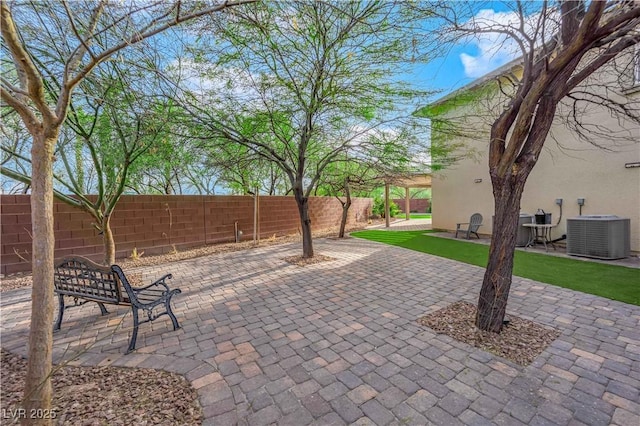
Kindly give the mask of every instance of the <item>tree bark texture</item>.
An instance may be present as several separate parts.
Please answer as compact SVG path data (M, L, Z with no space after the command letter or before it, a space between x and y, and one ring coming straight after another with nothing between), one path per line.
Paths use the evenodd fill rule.
M311 227L311 221L308 210L308 197L305 197L301 189L294 189L294 193L300 217L303 248L303 258L312 258L314 255Z
M57 135L55 131L47 135L39 135L34 137L32 151L32 183L31 202L32 228L34 237L32 247L33 276L32 297L32 306L28 353L29 357L25 382L23 405L27 414L34 410L51 410L52 387L50 375L52 368L52 358L54 299L53 295L54 255L53 186L53 156ZM52 422L47 419L25 419L26 424L48 425Z
M508 179L501 182L494 182L495 215L488 263L478 301L476 324L480 329L497 333L501 331L506 311L508 297L512 280L513 261L517 237L517 231L520 207L520 202L526 177L519 175L509 175Z
M352 204L352 200L351 200L349 183L348 179L345 179L345 186L344 184L346 200L342 205L342 215L340 225L339 233L338 238L344 238L347 220L348 220L348 213L349 209Z
M103 234L104 260L104 264L107 266L113 265L115 262L115 243L113 234L110 225L110 215L106 215L103 220L101 226Z

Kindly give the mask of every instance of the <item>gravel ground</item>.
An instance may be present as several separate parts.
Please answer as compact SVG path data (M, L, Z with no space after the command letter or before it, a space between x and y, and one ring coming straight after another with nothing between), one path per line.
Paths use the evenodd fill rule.
M438 333L447 335L457 340L482 349L524 366L528 365L556 339L561 333L557 330L544 327L532 321L509 315L510 322L504 326L500 334L492 333L478 330L475 326L476 306L466 302L457 302L446 307L429 314L419 319L419 323L432 329Z

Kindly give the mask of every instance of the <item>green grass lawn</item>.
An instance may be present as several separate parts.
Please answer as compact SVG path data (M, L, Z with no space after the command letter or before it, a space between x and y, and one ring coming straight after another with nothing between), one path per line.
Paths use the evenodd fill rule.
M542 282L640 306L640 270L626 267L534 253L517 250L515 254L514 267L514 275ZM489 246L425 235L428 231L390 231L368 230L350 233L352 236L406 248L486 268Z
M413 219L431 219L431 213L410 213L410 218ZM404 215L404 214L400 214L399 217L405 216Z

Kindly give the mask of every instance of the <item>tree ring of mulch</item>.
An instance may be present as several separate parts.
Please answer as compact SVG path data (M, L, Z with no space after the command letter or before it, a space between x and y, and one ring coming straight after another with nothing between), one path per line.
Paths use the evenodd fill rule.
M321 255L315 255L310 258L306 258L301 255L295 256L290 256L283 259L285 261L291 264L302 267L314 264L337 260L334 258L329 256Z
M476 306L467 302L459 301L429 314L418 319L418 323L434 330L439 334L444 334L464 343L468 344L507 359L522 366L527 366L551 344L561 333L556 329L546 327L532 321L509 315L509 323L503 326L502 331L498 334L479 330L475 325L476 311Z

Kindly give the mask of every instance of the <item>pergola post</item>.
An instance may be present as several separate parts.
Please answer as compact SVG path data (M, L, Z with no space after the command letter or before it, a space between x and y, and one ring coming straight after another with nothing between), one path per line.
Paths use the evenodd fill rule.
M385 182L385 208L386 228L390 227L390 206L389 193L390 183L392 183L396 186L405 188L405 216L407 221L411 219L410 212L411 212L410 188L431 188L431 174L427 173L417 173L411 175L402 177L398 176L387 176L386 179L391 179Z
M390 184L387 182L385 182L385 224L387 228L390 227L390 211L389 194L389 190Z
M407 222L409 219L410 221L410 189L407 185L407 187L405 187L405 214Z

